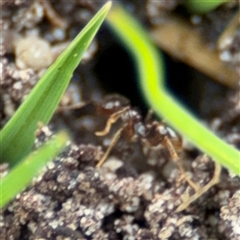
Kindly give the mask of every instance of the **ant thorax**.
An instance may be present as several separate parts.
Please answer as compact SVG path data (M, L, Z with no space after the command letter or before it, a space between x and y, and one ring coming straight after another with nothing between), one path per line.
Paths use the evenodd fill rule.
M123 122L123 135L130 141L134 142L146 137L147 132L146 130L146 126L143 124L140 113L136 110L135 109L131 109L129 105L129 108L122 114L121 118Z

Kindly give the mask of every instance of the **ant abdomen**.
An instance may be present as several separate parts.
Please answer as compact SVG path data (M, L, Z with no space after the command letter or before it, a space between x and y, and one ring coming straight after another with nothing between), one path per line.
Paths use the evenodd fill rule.
M154 121L146 126L148 131L146 138L147 142L148 140L149 145L154 147L160 145L158 144L166 145L167 140L170 140L176 152L180 151L182 148L182 138L174 131L169 127L163 123L161 122Z
M151 123L148 123L147 126L147 134L146 139L148 142L150 146L156 146L160 144L167 133L167 132L164 125L159 123L160 122L155 121Z

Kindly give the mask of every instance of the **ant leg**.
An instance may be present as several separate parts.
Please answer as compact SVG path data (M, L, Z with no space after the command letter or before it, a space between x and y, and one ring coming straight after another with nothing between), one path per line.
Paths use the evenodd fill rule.
M110 130L112 125L121 117L121 115L129 109L129 107L126 107L122 109L117 112L113 113L109 118L107 122L104 130L96 132L95 133L96 136L103 136L109 133Z
M211 180L204 186L199 188L195 193L195 194L190 197L181 204L180 204L176 210L178 212L182 211L188 207L192 202L196 200L206 192L213 186L219 182L221 171L221 165L217 163L215 163L215 169L214 174Z
M150 122L151 117L152 119L153 113L154 111L151 109L149 109L145 118L144 121L146 124L149 120Z
M188 183L195 191L196 192L198 191L200 187L191 180L187 175L184 169L184 168L179 160L179 157L173 145L171 140L166 136L165 138L164 136L163 142L162 144L167 148L171 156L181 172L182 175Z
M109 155L109 154L113 148L116 144L120 137L123 130L123 128L122 128L118 130L113 137L109 146L105 153L96 166L98 168L100 168L102 165L106 160Z
M171 140L166 136L165 136L163 140L162 145L164 145L168 150L171 156L176 163L179 159L179 157L173 145Z
M185 179L188 183L194 190L196 192L201 188L189 178L184 169L180 161L176 161L176 163L182 174Z

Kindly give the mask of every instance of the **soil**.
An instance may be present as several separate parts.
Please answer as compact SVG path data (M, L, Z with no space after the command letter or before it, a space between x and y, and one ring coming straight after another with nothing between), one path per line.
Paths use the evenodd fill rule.
M240 178L222 167L219 182L182 211L176 210L187 198L187 194L194 195L194 190L185 179L182 172L174 162L166 146L160 144L151 148L145 146L141 138L133 139L128 128L132 123L123 117L114 124L109 133L102 136L96 136L95 132L103 130L112 112L120 110L115 105L120 103L122 107L128 107L139 115L139 122L144 125L162 122L153 114L146 120L149 108L142 98L131 57L104 23L74 74L69 87L61 101L60 106L49 125L42 127L36 140L37 148L58 130L64 128L70 132L72 141L60 155L50 163L45 168L26 190L20 194L2 210L0 220L0 239L59 239L108 239L112 240L149 239L223 239L240 240ZM2 70L0 104L1 121L0 126L4 126L49 66L103 4L103 1L74 0L45 1L9 0L0 2L2 9L0 54ZM216 82L165 54L168 87L185 105L228 143L240 149L240 85L231 89ZM125 0L121 3L148 28L162 21L171 13L182 17L192 25L193 16L184 9L183 0L155 1L135 1ZM181 136L183 143L179 156L186 175L195 183L201 187L205 186L214 176L217 167L214 161L194 147ZM219 37L238 10L237 0L231 4L226 4L208 14L201 15L201 21L195 24L210 46L216 47ZM227 63L239 74L239 51L240 41L238 27L230 44L219 50L229 55ZM125 129L102 167L96 168L97 164L104 154L117 131L121 128ZM8 173L7 165L2 164L0 171ZM108 112L106 107L108 103L114 104ZM40 55L35 54L39 50Z

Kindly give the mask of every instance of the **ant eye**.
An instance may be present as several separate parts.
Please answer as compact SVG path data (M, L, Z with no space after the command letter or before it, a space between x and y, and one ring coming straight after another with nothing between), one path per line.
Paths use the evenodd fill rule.
M102 99L102 100L98 105L98 111L105 114L109 115L120 110L121 109L129 105L130 103L130 101L126 98L118 94L110 94L112 95L108 95Z

